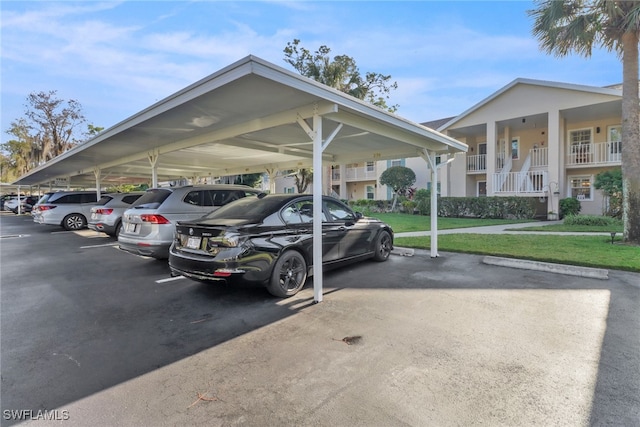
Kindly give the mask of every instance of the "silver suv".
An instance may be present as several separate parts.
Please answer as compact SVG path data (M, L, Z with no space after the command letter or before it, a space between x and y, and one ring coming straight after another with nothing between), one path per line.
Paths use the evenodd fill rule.
M101 199L97 202L97 205L91 208L91 215L88 224L88 228L95 231L102 232L115 237L119 234L121 227L121 221L123 213L132 206L133 203L145 193L139 190L139 192L119 193L112 193L103 195Z
M170 246L174 238L176 222L182 220L190 220L199 218L234 200L259 194L260 190L240 185L192 185L181 187L157 188L147 190L123 215L122 226L118 239L120 249L135 254L161 259L168 258Z
M98 199L96 191L60 191L58 192L49 192L44 194L33 208L31 212L34 222L42 224L59 225L68 230L79 230L87 227L87 218L89 218L91 209L96 203Z

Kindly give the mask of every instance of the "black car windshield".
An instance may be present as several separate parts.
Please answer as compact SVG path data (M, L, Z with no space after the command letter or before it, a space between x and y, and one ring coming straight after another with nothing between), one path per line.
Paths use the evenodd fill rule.
M248 197L233 202L222 207L206 215L205 218L210 219L248 219L257 221L261 221L267 216L278 210L283 205L283 200L279 198L272 198L266 197L262 198L254 197Z

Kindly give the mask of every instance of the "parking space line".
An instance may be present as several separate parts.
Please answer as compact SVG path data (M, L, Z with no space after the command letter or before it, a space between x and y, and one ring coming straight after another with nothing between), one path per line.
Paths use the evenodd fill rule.
M163 279L156 280L155 282L159 284L177 280L185 279L187 277L183 276L174 276L176 277L172 277Z
M93 245L83 246L79 247L82 249L90 248L107 247L112 247L118 245L117 241L113 243L110 243L98 245Z

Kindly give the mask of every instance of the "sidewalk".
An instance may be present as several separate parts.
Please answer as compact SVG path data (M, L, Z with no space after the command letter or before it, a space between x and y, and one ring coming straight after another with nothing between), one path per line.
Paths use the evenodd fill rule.
M542 221L514 224L509 224L488 226L438 230L438 235L451 234L460 234L464 233L475 234L521 234L544 235L610 235L610 233L601 232L595 233L571 232L557 232L513 230L516 229L538 226L545 226L557 224L562 224L563 221ZM416 231L414 232L408 232L394 233L394 237L409 237L430 236L432 231Z

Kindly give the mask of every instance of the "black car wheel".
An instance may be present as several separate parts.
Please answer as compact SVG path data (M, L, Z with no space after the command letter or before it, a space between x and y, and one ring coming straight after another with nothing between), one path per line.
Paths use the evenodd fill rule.
M390 234L386 231L381 231L377 238L375 245L374 252L374 260L381 262L387 260L391 252L392 247L392 243Z
M274 266L271 277L267 287L268 291L273 295L281 298L293 296L303 287L307 276L307 267L304 257L298 252L294 250L289 250L281 254Z
M113 233L112 236L113 237L117 238L119 235L122 229L122 225L121 221L119 221L116 223L114 235Z
M80 214L71 214L66 216L63 220L63 228L70 231L73 230L77 230L82 229L86 227L86 220L84 216Z

